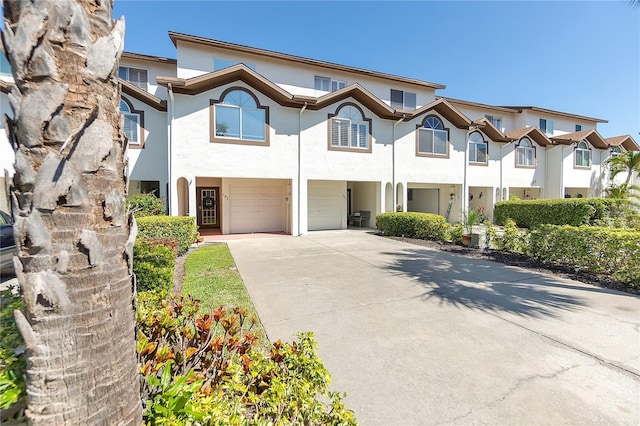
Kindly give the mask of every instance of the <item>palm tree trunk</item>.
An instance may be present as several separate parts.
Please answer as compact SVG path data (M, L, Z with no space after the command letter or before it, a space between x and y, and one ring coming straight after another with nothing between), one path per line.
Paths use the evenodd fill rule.
M126 187L125 141L121 136L118 87L116 73L123 43L124 21L115 22L111 19L113 0L42 0L20 1L4 0L5 29L2 36L16 85L9 97L14 114L7 124L16 156L12 195L15 238L19 253L16 270L24 300L23 312L16 312L16 321L26 342L28 363L27 384L28 401L27 416L32 424L140 424L142 413L135 350L135 321L131 253L136 226L125 213L124 198Z

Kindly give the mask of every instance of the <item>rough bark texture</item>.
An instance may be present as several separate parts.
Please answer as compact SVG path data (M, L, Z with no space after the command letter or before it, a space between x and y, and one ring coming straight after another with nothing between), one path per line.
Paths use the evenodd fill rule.
M24 300L24 312L16 312L16 320L25 339L28 357L28 418L32 424L140 424L142 412L135 352L135 325L131 243L135 239L133 219L125 216L124 197L127 181L125 143L120 130L119 93L116 74L123 43L124 21L112 21L112 0L4 0L5 31L2 38L14 75L16 86L9 96L14 118L7 118L10 141L17 152L12 192L15 237L19 252L16 270Z

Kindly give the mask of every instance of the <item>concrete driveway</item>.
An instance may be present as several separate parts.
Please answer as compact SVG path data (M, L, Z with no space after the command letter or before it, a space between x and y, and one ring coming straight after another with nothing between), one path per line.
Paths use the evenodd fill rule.
M306 236L228 242L236 262L270 339L292 340L297 331L313 331L319 343L319 353L335 380L332 389L347 392L346 406L354 409L361 425L506 424L640 424L640 297L603 289L492 262L472 259L382 238L356 230L315 232Z

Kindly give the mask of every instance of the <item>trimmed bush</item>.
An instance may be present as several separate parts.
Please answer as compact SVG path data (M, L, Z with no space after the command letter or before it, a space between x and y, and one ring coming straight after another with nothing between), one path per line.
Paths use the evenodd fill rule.
M377 227L384 235L435 240L448 240L451 224L447 223L444 217L440 215L427 213L407 212L400 212L398 213L385 213L377 215L376 220Z
M527 254L543 262L579 268L596 273L610 274L616 280L627 283L634 287L640 287L640 231L625 229L616 229L588 226L574 227L566 226L542 225L530 231L530 239Z
M512 219L519 227L530 228L543 224L579 226L584 225L592 225L604 219L621 215L625 211L626 207L624 200L593 198L586 199L562 199L540 200L526 200L504 201L496 203L494 211L495 224L504 225L507 219Z
M197 230L194 217L157 216L149 216L145 217L137 218L138 231L138 238L172 238L178 240L178 254L182 254L186 252L191 244L195 241Z
M129 196L126 197L127 211L133 211L136 217L165 215L166 209L163 201L156 196L150 193L142 193Z
M138 238L134 246L134 260L133 267L137 282L137 290L142 292L147 291L157 292L168 291L172 288L174 279L174 268L176 260L178 240L164 239L154 239Z

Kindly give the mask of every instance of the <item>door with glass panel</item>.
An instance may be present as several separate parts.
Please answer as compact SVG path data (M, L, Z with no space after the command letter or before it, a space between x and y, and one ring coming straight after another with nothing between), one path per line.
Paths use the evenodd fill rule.
M219 188L215 187L206 188L202 187L197 187L198 205L198 226L206 228L220 228L219 207L218 198Z

